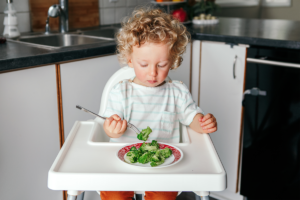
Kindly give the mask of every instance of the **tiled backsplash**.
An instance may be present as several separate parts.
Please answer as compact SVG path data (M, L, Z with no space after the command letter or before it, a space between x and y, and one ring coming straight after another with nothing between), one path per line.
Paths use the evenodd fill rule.
M124 17L130 14L134 9L137 6L148 4L151 0L99 0L100 24L105 24L120 23ZM27 32L31 31L30 19L30 15L29 0L13 0L13 4L17 12L18 27L20 32ZM3 33L4 27L3 23L4 19L4 11L6 4L6 0L0 0L0 35L4 34Z
M148 4L152 0L119 0L116 2L111 2L111 0L99 0L100 12L100 23L103 24L120 23L124 17L129 15L134 9L137 6Z

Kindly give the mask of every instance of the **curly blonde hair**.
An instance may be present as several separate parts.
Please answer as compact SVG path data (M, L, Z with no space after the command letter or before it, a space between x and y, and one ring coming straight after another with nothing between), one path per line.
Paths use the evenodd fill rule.
M146 42L153 43L165 43L169 46L172 65L171 69L175 69L179 67L182 61L182 54L186 51L186 46L190 39L190 35L186 29L186 27L176 19L159 9L144 8L140 8L133 11L131 16L126 21L122 23L122 27L121 31L117 34L117 50L119 61L123 64L127 64L127 58L132 52L132 48L136 45L140 46Z

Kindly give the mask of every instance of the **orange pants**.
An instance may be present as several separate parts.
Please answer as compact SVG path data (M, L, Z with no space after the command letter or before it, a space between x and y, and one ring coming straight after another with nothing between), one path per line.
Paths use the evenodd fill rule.
M132 191L101 191L100 194L101 200L132 200L132 199L134 196L134 192ZM144 196L145 200L175 200L178 194L178 192L158 192L146 191Z

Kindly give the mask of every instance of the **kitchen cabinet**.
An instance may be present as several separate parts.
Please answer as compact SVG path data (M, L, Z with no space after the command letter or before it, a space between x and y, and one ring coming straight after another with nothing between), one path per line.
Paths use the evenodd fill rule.
M55 68L54 65L40 67L0 74L0 172L0 199L25 199L62 200L63 196L61 191L55 191L48 189L47 185L48 171L60 149L58 118L58 113Z
M83 121L96 118L88 113L81 111L76 108L76 105L79 105L92 111L98 114L100 107L100 103L103 90L105 85L108 80L120 67L117 57L117 55L109 55L111 56L106 56L77 61L66 63L60 65L61 73L61 80L62 100L64 127L64 132L66 139L70 131L76 120Z
M170 70L170 71L168 75L172 80L177 80L182 81L189 89L190 87L190 76L191 68L190 70L191 62L191 43L188 43L187 48L186 46L186 51L182 56L183 60L181 66L174 70Z
M212 192L211 195L219 199L241 200L244 198L239 194L240 164L240 159L241 155L240 148L241 143L242 109L242 99L244 87L244 78L247 47L245 46L229 45L224 43L212 42L207 42L203 41L201 44L200 75L200 85L199 100L200 106L204 111L206 113L212 113L216 117L218 124L218 131L210 135L227 174L227 190L220 192Z

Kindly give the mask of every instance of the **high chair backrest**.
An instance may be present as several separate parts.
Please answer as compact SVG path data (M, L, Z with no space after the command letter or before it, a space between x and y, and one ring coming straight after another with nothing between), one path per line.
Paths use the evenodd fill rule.
M115 85L119 82L125 79L129 79L134 77L135 75L134 69L127 66L125 66L120 69L113 74L108 81L105 86L102 95L100 105L99 115L103 115L105 111L105 109L107 105L108 96L110 91L113 87ZM168 77L167 76L166 81L172 80Z

